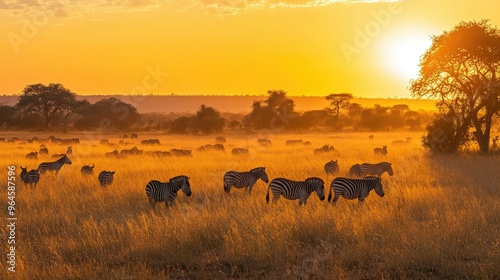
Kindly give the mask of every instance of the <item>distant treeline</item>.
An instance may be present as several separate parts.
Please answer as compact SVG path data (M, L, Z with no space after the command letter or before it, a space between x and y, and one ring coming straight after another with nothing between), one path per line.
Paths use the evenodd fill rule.
M296 112L294 101L281 90L268 91L267 99L256 101L251 104L252 110L249 114L222 113L212 107L201 105L195 114L187 115L159 113L140 114L134 106L117 98L104 98L94 103L76 98L76 94L60 84L33 84L25 88L14 106L0 105L0 125L3 129L22 130L54 130L59 131L82 130L98 130L104 132L133 131L153 131L158 130L176 133L199 133L208 134L229 130L244 129L248 131L260 129L271 129L277 131L292 131L314 129L345 130L388 130L399 129L422 130L429 122L433 115L426 111L412 111L406 103L388 107L377 105L369 109L357 103L351 103L352 95L347 93L332 94L326 97L330 104L329 108L320 108L303 112Z

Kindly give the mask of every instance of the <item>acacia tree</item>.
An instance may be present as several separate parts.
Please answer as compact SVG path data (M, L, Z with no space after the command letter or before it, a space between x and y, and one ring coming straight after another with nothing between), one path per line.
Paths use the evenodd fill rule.
M245 116L245 124L248 128L265 129L263 128L277 129L281 129L290 124L291 120L295 118L297 115L294 110L294 101L286 96L286 92L282 90L269 90L267 99L263 101L255 101L252 105L252 112Z
M500 90L498 73L500 73L500 31L484 19L483 21L462 22L450 31L432 38L432 45L422 57L420 63L419 77L411 82L410 90L413 96L418 98L425 97L435 98L439 100L438 105L441 113L437 117L451 119L454 132L449 140L450 146L446 152L457 152L464 139L468 138L468 132L471 127L475 129L473 133L474 139L478 142L481 153L489 153L490 132L493 117L500 111L499 94ZM429 131L424 140L432 140L433 131ZM436 129L436 125L444 122L436 122L427 129Z
M193 119L193 127L195 131L200 131L207 135L214 132L221 132L223 129L225 123L225 119L221 115L219 111L209 106L201 105L200 109L197 112Z
M338 129L338 125L340 110L342 108L346 108L349 106L349 102L353 97L353 95L349 93L332 93L326 97L326 100L330 101L330 108L328 108L328 111L332 112L334 116L334 127Z
M42 84L35 84L26 86L23 91L15 107L20 110L24 114L29 114L34 113L40 116L40 121L43 128L48 129L52 122L56 119L61 118L65 119L79 110L75 109L83 104L76 101L76 94L71 91L60 84L51 83L47 86Z

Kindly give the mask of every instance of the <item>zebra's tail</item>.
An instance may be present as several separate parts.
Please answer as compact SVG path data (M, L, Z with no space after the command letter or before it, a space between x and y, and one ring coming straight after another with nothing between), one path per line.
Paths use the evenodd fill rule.
M270 187L268 187L268 191L266 197L266 203L269 203L269 196L270 198L269 193Z

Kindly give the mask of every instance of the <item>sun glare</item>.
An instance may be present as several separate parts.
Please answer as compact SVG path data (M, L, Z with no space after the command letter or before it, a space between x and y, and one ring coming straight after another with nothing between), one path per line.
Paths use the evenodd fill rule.
M400 78L407 80L417 78L419 70L419 66L420 58L431 45L431 40L428 36L422 35L409 35L390 39L384 46L383 62L388 70Z

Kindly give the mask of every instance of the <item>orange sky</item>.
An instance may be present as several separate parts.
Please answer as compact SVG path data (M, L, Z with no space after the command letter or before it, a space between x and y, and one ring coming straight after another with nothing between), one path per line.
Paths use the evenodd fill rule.
M359 97L409 97L408 82L414 73L419 54L429 46L429 36L450 29L461 20L488 19L495 25L500 25L500 2L488 0L405 0L397 2L378 1L300 0L138 0L105 1L74 0L58 1L26 0L0 0L0 94L20 93L26 85L36 83L61 83L78 94L171 94L265 94L268 89L284 89L291 95L326 95L333 92L350 92Z

